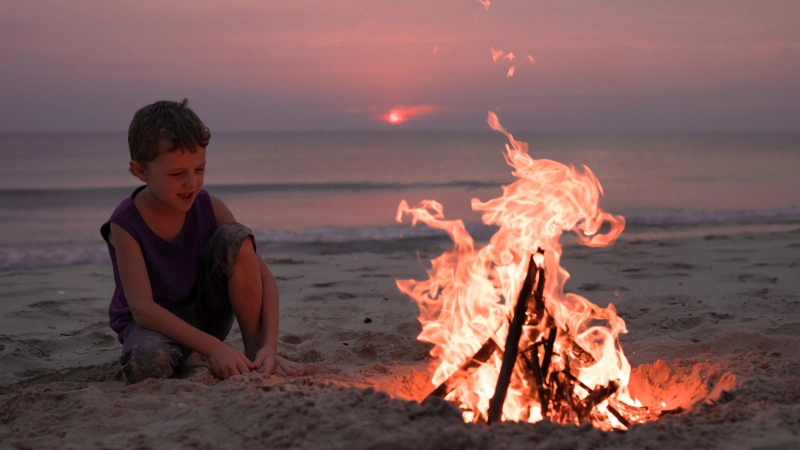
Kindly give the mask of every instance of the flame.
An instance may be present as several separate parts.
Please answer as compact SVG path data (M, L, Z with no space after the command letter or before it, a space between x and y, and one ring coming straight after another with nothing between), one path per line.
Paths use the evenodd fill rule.
M512 66L508 69L507 78L513 77L515 70L515 66Z
M415 106L396 106L379 118L393 125L397 125L412 119L416 117L430 114L438 110L438 107L431 105L419 105Z
M510 53L506 54L504 58L507 59L509 60L507 61L513 61L514 57L515 59L515 54L514 56L513 52L508 52Z
M478 2L482 4L482 5L486 8L484 9L488 11L490 7L490 3L491 4L489 0L478 0Z
M527 55L527 57L530 61L531 63L535 63L533 56L529 55Z
M495 50L494 48L490 47L490 49L492 56L493 61L497 63L498 59L502 57L504 52L501 50Z
M554 415L543 409L519 363L515 367L502 412L503 420L534 422L547 418L564 423L586 420L603 429L624 428L629 424L653 419L654 415L639 410L641 403L631 398L627 389L631 368L621 349L618 336L627 331L623 320L617 316L613 303L602 309L579 295L562 291L570 275L560 264L562 249L559 239L564 231L573 231L579 242L590 247L603 247L613 243L625 227L625 218L605 213L597 206L603 191L599 182L588 166L577 168L546 159L534 160L527 153L527 144L516 140L500 124L495 114L490 112L487 120L491 128L504 134L509 141L503 154L517 180L503 188L503 196L484 202L472 198L472 209L481 212L483 223L500 227L486 245L478 248L461 220L444 220L444 206L433 200L425 200L413 208L403 199L397 210L398 223L408 214L414 226L419 222L448 233L454 244L453 248L432 261L427 280L395 280L399 290L412 298L419 307L422 330L417 339L433 344L432 383L437 386L446 381L466 362L478 360L476 352L491 339L499 348L444 397L458 403L466 421L482 421L486 419L502 362L502 347L509 329L509 319L531 259L544 270L544 313L555 338L550 366L560 373L569 372L575 379L571 394L580 400L588 398L590 389L612 387L617 390L596 404L590 415L580 419ZM546 324L542 321L524 326L523 336L544 336ZM536 254L540 247L545 254Z

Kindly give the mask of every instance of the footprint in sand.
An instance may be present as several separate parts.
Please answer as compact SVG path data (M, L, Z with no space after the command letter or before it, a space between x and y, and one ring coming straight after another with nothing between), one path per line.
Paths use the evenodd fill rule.
M748 283L776 283L779 279L776 277L771 277L760 275L748 273L739 273L735 278L736 281Z
M618 285L614 285L603 283L585 283L578 286L578 289L584 291L629 291L629 289L623 286Z
M300 335L288 334L284 334L279 337L279 340L284 343L295 345L300 344L315 336L311 333L307 334Z
M359 296L353 293L341 292L325 292L327 293L312 294L308 295L303 298L303 301L308 302L312 302L328 300L332 298L337 298L343 300L355 299Z

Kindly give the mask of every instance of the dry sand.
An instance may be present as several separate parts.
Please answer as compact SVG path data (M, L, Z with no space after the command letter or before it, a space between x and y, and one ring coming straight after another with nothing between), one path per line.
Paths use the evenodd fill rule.
M443 400L419 403L432 388L428 376L427 345L417 341L416 307L394 287L394 278L423 278L426 259L439 255L442 242L419 242L404 246L351 249L344 245L280 254L263 252L281 287L280 354L305 366L300 373L268 375L256 373L215 381L201 357L193 355L176 378L124 386L118 371L119 345L106 322L106 310L113 288L110 264L0 273L0 449L11 448L449 448L739 448L800 449L800 228L782 225L755 231L682 236L677 231L627 237L606 250L566 245L563 264L573 275L566 287L603 306L612 301L627 322L629 333L622 337L623 347L634 368L631 387L645 401L690 406L687 411L620 432L602 432L587 426L505 423L493 426L464 424L457 409ZM228 341L241 348L241 337L235 328Z

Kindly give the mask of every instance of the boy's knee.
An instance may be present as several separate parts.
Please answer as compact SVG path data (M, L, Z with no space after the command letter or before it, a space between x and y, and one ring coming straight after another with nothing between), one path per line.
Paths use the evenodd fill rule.
M247 247L255 250L256 244L251 230L247 227L237 222L231 222L220 227L216 230L209 244L208 250L214 267L221 269L225 276L230 277L233 272L234 265L245 242L251 243L252 247Z
M120 360L122 366L122 373L126 383L131 384L150 378L168 378L173 375L175 368L184 360L184 355L179 345L165 338L161 339L143 339L136 342L126 342ZM156 333L148 330L143 330L152 333Z

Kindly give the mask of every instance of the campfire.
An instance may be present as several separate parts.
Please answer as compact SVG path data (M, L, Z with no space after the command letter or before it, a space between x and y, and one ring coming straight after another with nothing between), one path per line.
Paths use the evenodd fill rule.
M545 419L564 424L588 422L601 429L627 429L631 424L652 420L666 411L645 407L630 396L627 387L631 369L617 338L627 330L612 304L602 309L581 296L562 290L570 275L560 265L562 232L572 230L580 243L594 248L612 244L624 229L624 218L601 211L598 204L603 188L587 166L579 169L550 160L534 160L527 154L527 144L516 140L500 124L495 114L489 113L488 124L509 139L504 156L517 180L504 188L502 197L483 202L473 198L472 209L482 212L483 223L499 227L486 246L477 249L462 220L445 220L441 203L426 199L412 209L404 200L399 205L397 219L410 214L413 226L420 222L447 232L455 246L431 262L427 281L397 280L397 287L419 305L422 331L417 339L433 344L433 395L457 403L465 421L494 423L504 420L535 422Z

